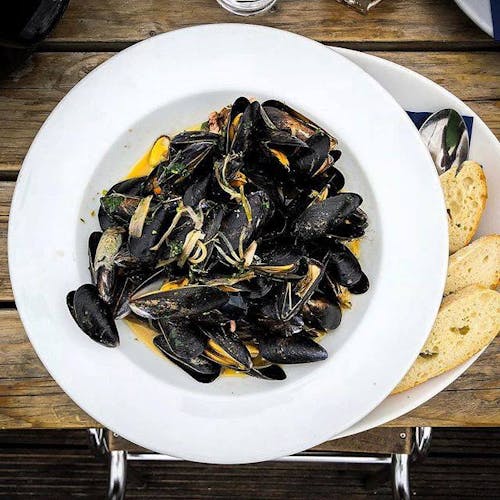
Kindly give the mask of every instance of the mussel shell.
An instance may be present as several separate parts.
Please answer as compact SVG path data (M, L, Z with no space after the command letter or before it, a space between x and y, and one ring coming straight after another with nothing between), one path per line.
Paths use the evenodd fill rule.
M198 143L209 143L215 146L219 147L221 139L220 134L215 133L203 130L198 131L184 131L178 134L172 138L171 142L171 146L176 152L181 150L191 144Z
M181 320L170 322L161 318L158 322L159 329L164 336L173 353L183 360L188 361L201 355L205 349L208 339L195 324L189 321Z
M100 198L101 207L108 216L117 224L127 227L141 199L140 197L124 195L119 193L112 193Z
M122 280L120 285L116 287L115 295L115 299L113 309L113 317L116 319L122 319L129 315L131 311L129 305L129 301L132 294L137 285L130 278L126 278Z
M153 340L155 345L165 356L182 369L197 381L203 383L211 383L220 375L221 367L212 361L202 356L197 357L189 360L184 360L175 355L172 351L163 335L158 335Z
M224 305L229 299L228 294L215 287L199 285L192 285L165 291L151 292L144 295L137 295L132 298L130 302L130 306L133 312L139 316L150 319L172 318L187 317L204 313L213 309L217 309Z
M119 227L110 227L103 232L101 236L95 251L94 264L94 270L96 286L100 296L106 303L111 304L113 301L113 295L115 284L116 272L115 263L115 259L123 243L123 236L124 230Z
M262 379L267 380L275 380L280 381L286 379L286 374L280 366L275 364L270 365L265 367L257 368L253 368L246 373L251 376Z
M106 194L118 193L129 196L141 196L146 178L145 176L141 177L135 177L121 181L114 185L108 190Z
M264 191L256 191L249 194L247 198L252 214L252 219L249 223L243 207L240 204L223 219L220 230L226 237L234 250L238 251L241 233L245 231L243 242L244 247L249 242L257 237L259 230L273 214L273 206L268 194Z
M152 213L150 218L147 218L143 227L141 238L129 237L129 248L131 255L141 262L146 263L153 261L157 253L149 249L157 244L161 237L168 227L174 215L176 204L162 204Z
M237 320L242 318L247 315L248 309L248 305L247 301L241 294L237 293L231 293L229 296L229 300L224 305L220 307L220 312L228 318L233 320Z
M309 299L318 288L324 275L325 267L323 263L317 260L310 258L305 259L307 266L307 272L302 279L294 284L290 295L288 291L289 285L285 284L280 301L281 305L279 309L280 313L280 318L284 321L288 321L299 312L302 307ZM314 271L314 275L310 275L310 271Z
M338 303L330 301L324 297L318 296L310 299L302 308L302 313L305 323L314 328L319 328L326 331L336 329L340 324L342 317L342 312Z
M268 100L262 103L262 106L267 115L277 128L290 131L294 135L300 139L305 141L320 128L306 117L287 105L277 100Z
M330 138L321 131L316 133L307 139L306 143L308 147L307 149L302 149L294 160L294 163L299 172L308 178L312 176L328 159L330 148Z
M112 315L111 311L108 306L100 297L95 286L90 284L86 284L67 294L67 303L69 311L77 324L83 332L96 342L107 347L116 347L119 343L119 336Z
M246 369L251 369L253 365L250 353L246 347L235 332L230 331L226 326L214 325L210 327L204 325L200 327L204 334L211 339L231 357Z
M108 215L101 205L98 210L98 220L102 231L103 231L114 225L115 225L115 221Z
M370 285L369 280L365 273L362 273L362 275L358 282L348 288L351 293L356 294L362 294L366 292L369 288Z
M183 197L183 201L184 205L193 207L197 207L200 202L207 197L208 188L212 180L211 175L204 175L206 176L201 176L190 184L184 193Z
M362 280L359 290L362 290L366 285L367 278L365 276L357 259L351 251L345 246L339 243L336 243L331 246L327 267L328 275L337 283L342 286L344 286L351 292L351 289L357 290L355 286Z
M237 130L239 127L234 131L235 133L233 137L230 137L231 126L233 122L237 115L245 113L251 102L245 97L240 97L235 100L231 107L225 131L225 150L227 154L230 150L231 151L234 140L235 139ZM241 125L241 118L240 123Z
M283 337L271 335L267 335L259 337L259 350L262 358L272 363L289 364L309 363L323 360L328 357L328 353L324 348L309 337L302 335L296 335L289 337Z
M330 228L344 221L344 219L356 210L362 202L362 198L358 194L352 193L340 193L322 201L314 203L307 208L297 219L294 226L293 231L297 238L304 240L309 240L317 238L327 234Z
M89 269L91 276L93 285L95 283L95 271L94 266L96 251L100 240L103 233L99 231L95 231L90 234L88 242Z

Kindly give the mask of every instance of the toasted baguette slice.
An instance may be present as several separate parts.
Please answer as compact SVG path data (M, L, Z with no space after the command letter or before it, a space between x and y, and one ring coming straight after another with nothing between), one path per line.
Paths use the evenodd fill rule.
M487 186L482 167L478 163L471 161L467 161L462 164L457 176L457 167L452 168L440 176L440 180L444 195L448 216L449 242L449 250L452 254L469 243L476 232L487 201Z
M451 256L449 260L447 279L444 292L446 296L472 284L477 284L494 289L500 284L500 235L494 234L477 239Z
M444 299L432 330L419 356L405 376L394 390L393 394L407 390L459 365L478 352L492 341L500 330L500 292L477 285L471 285Z

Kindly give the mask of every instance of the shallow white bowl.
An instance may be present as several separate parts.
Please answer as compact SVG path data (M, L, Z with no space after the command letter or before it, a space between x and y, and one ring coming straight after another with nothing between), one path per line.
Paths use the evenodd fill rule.
M434 166L411 121L386 90L354 64L317 43L289 33L267 28L232 24L203 26L160 35L127 49L89 74L61 101L39 132L24 162L13 199L9 231L10 272L17 305L32 344L52 376L78 405L108 428L145 447L182 458L204 462L237 463L265 460L307 449L346 429L376 407L399 381L416 357L431 327L441 299L447 265L447 230L443 198ZM98 222L88 214L97 207L99 192L119 179L160 133L171 133L204 119L208 112L232 101L237 95L278 98L297 108L339 138L348 188L363 195L371 226L363 245L361 261L373 285L368 293L355 299L340 328L322 342L331 355L327 361L311 365L287 367L288 380L278 383L246 378L223 378L210 385L201 385L139 343L125 327L120 328L121 346L111 351L92 342L74 324L65 305L65 293L88 280L86 239Z

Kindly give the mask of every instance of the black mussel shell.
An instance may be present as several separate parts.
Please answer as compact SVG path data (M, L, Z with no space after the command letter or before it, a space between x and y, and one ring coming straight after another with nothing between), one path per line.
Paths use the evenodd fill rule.
M188 361L201 355L206 347L208 339L193 322L182 320L178 320L174 322L170 322L161 318L158 322L159 327L173 353L181 359Z
M95 272L94 268L95 256L98 244L100 240L103 233L99 231L95 231L90 234L88 242L89 269L91 274L92 281L95 285Z
M313 328L319 328L326 331L336 329L340 324L342 317L342 312L338 303L330 301L324 297L320 296L314 296L303 306L302 313L304 321Z
M311 205L302 213L296 221L293 230L298 239L307 240L313 239L326 235L330 228L340 223L347 217L357 209L362 202L362 198L358 194L352 193L341 193Z
M149 319L174 318L179 318L202 314L211 310L220 308L230 299L228 294L215 287L199 285L193 285L164 291L153 292L142 295L134 296L130 302L130 306L133 312L139 316Z
M284 337L272 335L266 335L259 338L259 350L262 358L272 363L289 364L296 364L314 362L324 360L328 357L328 353L324 348L309 337L302 335L296 335L289 337Z
M95 286L90 284L83 285L75 291L70 292L67 296L67 302L68 308L75 321L82 331L88 335L93 340L107 347L116 347L119 343L119 337L110 308L100 297Z
M127 227L141 199L140 197L134 197L117 193L112 193L100 198L101 207L108 216L113 220L115 224L121 225Z
M311 177L327 162L330 149L330 139L327 135L320 131L311 136L306 142L308 149L302 149L295 159L294 162L299 172L309 178Z
M197 381L203 383L210 383L217 379L221 371L221 367L212 361L202 356L197 357L189 360L184 360L175 355L170 348L164 336L160 335L154 338L153 341L155 345L165 356L182 369Z
M116 184L109 189L106 194L118 193L129 196L141 196L146 178L147 177L136 177L127 179Z
M249 375L266 380L275 380L280 381L286 379L286 374L282 368L279 365L273 364L268 366L260 368L253 368L247 372Z
M172 220L176 209L177 204L161 204L145 221L141 238L130 237L128 242L131 255L141 262L146 263L153 261L156 253L150 249L157 244L165 231L166 231Z
M227 353L229 356L246 369L252 368L252 360L249 352L244 343L240 339L237 334L233 332L225 326L214 325L210 327L203 325L201 328L204 334L208 337Z
M212 180L211 175L204 175L193 181L188 187L184 193L183 197L183 201L184 205L193 207L197 207L200 202L207 197L208 188Z
M351 293L356 294L362 294L366 292L369 288L370 284L369 285L369 280L366 274L362 273L362 275L358 282L348 288Z
M357 259L351 251L345 246L339 243L333 243L330 249L327 267L327 271L329 276L338 284L346 287L349 291L358 290L352 293L364 293L368 288L368 280L366 276L363 272ZM360 284L359 288L355 288L358 283Z

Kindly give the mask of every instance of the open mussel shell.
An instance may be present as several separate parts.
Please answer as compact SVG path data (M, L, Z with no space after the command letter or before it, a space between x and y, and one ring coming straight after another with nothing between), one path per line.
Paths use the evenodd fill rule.
M250 353L245 345L240 339L237 334L225 326L221 325L205 325L201 326L202 332L211 340L208 344L208 348L204 353L215 361L219 360L223 365L242 370L247 370L251 369L253 365Z
M327 352L323 347L307 336L298 334L290 337L283 337L271 335L264 335L259 338L259 351L262 358L272 363L289 364L294 364L307 363L325 360L328 356Z
M95 250L94 263L93 267L96 286L100 296L107 304L113 303L116 274L115 259L123 243L124 230L119 227L110 227L103 232L100 238L97 246ZM92 246L95 243L93 236Z
M225 130L225 152L228 153L233 149L232 147L243 116L250 104L250 101L245 97L238 97L231 107ZM245 119L249 124L250 111L245 115ZM242 144L244 140L242 131L239 140ZM248 126L245 134L251 132L251 127Z
M203 383L210 383L217 379L221 371L221 366L214 362L202 356L200 356L187 360L179 358L171 349L163 335L158 335L153 340L155 345L165 356L182 369L197 381Z
M288 282L285 284L281 299L280 315L280 319L284 321L288 321L299 312L302 307L309 299L318 287L323 277L325 267L323 263L308 257L305 261L307 266L307 270L304 276L299 280L295 282Z
M293 231L297 238L304 240L309 240L321 237L327 234L330 228L342 222L359 207L362 202L362 198L357 194L353 193L345 193L343 192L311 205L299 216L294 225Z
M157 291L135 296L130 301L130 306L133 312L139 316L149 319L155 319L179 317L187 317L204 313L222 306L230 299L228 294L215 287L200 285L189 285L179 288L177 288L166 291Z
M193 322L183 320L171 321L160 319L158 322L159 329L165 338L172 352L181 359L188 361L201 355L207 346L208 339Z
M75 321L82 331L88 335L94 341L108 347L116 347L119 343L119 338L115 323L108 305L101 299L95 286L90 284L86 284L67 294L67 305L70 312Z
M94 266L95 264L95 258L97 247L103 233L99 231L95 231L90 234L88 242L89 268L93 284L95 284L96 279Z

